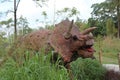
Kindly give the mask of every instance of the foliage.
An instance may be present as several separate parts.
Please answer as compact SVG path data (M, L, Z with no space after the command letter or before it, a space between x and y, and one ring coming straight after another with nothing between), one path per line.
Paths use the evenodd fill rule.
M93 35L97 36L100 35L105 36L106 34L106 30L105 23L94 18L89 18L88 21L88 25L91 27L95 26L96 28L97 26L97 29L93 31Z
M0 2L2 3L7 2L5 1L11 2L11 0L1 0Z
M101 64L96 60L88 59L82 59L80 58L78 59L74 62L72 62L71 66L73 74L76 78L78 80L103 80L104 78L104 73L106 72L105 68L103 68Z
M117 31L115 27L115 25L112 19L110 17L108 20L107 18L106 25L106 30L107 36L111 36L109 35L113 36L116 35L114 34L118 32Z
M19 35L24 35L31 32L32 30L29 26L29 24L26 18L22 16L18 19L17 24L17 25L19 28L18 32L19 30Z
M49 61L49 57L50 55L45 56L44 54L43 56L41 52L40 55L37 54L30 59L27 58L26 62L25 60L23 64L23 65L18 66L18 65L14 60L10 58L2 67L1 69L0 67L0 79L3 80L57 80L55 79L60 80L68 80L68 76L67 71L64 67L61 67L61 69L57 69L54 65L51 65Z
M54 25L47 25L46 24L45 29L53 30L54 29Z
M32 0L40 7L44 7L42 6L47 4L45 3L49 0Z
M5 32L0 32L0 59L2 57L6 54L7 50L8 42L7 43L7 38L5 36Z
M90 27L87 22L88 21L84 21L81 19L77 18L76 22L75 23L80 29L80 31L82 31L89 27Z
M92 14L92 18L96 18L95 19L100 21L101 22L105 25L107 20L110 18L113 20L114 24L118 24L114 27L117 27L118 29L118 38L120 35L120 17L119 19L120 12L119 8L120 4L120 0L105 0L104 2L100 3L93 4L91 7L93 8L93 10L91 14ZM112 25L111 27L113 27Z
M47 17L47 15L46 11L43 11L42 14L46 20Z
M106 0L106 1L99 3L93 4L91 7L93 8L92 15L94 18L98 18L103 21L104 21L108 18L110 17L114 17L115 15L114 11L114 7L111 5L110 1Z
M1 27L2 25L6 25L7 28L11 28L9 27L13 26L13 19L11 18L7 19L9 20L1 21L0 23Z
M65 19L69 17L69 18L73 17L72 18L76 17L75 18L79 17L80 12L76 9L78 8L72 7L74 8L66 8L68 7L61 9L63 10L59 10L55 13L57 14L57 19Z

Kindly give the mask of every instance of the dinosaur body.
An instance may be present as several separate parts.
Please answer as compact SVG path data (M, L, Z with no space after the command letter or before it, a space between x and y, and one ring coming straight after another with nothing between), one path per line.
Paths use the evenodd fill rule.
M94 50L92 46L93 46L94 42L93 35L91 33L96 27L89 28L82 32L79 31L79 27L72 21L67 20L63 20L63 21L55 25L55 28L53 30L49 30L45 29L36 31L28 34L20 38L19 39L17 43L16 44L17 47L14 48L21 48L30 50L39 51L43 48L44 48L46 53L52 48L52 49L55 53L56 56L56 54L60 55L62 60L63 60L64 64L65 65L66 65L73 61L74 60L75 60L79 57L88 58L92 58L94 53ZM12 52L8 53L11 54L11 53Z

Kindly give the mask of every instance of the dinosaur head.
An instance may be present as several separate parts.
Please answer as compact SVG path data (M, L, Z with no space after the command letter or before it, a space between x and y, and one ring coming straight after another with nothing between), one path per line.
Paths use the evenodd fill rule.
M73 27L74 29L75 24L74 26L73 22L72 20L70 27L69 25L69 28L64 37L66 38L64 39L68 39L71 40L70 47L71 51L76 52L77 52L77 55L81 57L86 58L93 57L93 54L95 51L93 47L94 43L94 38L92 34L92 30L93 31L97 28L95 27L91 27L87 29L86 29L82 32L77 32L77 30L75 31L76 30L71 28Z

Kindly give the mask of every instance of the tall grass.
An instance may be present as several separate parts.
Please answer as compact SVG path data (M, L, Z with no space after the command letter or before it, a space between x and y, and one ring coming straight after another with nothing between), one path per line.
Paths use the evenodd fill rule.
M60 63L52 64L50 62L51 53L48 53L48 55L44 55L44 51L39 52L35 53L33 51L34 55L33 54L31 58L31 52L27 51L21 51L21 49L15 49L20 53L22 53L26 55L26 58L24 59L22 54L19 55L21 56L20 60L18 59L20 58L15 58L17 59L16 61L12 58L9 58L5 64L0 67L0 80L69 80L69 75L66 69L61 64L59 69L58 67L58 64ZM89 59L82 59L80 58L75 61L71 63L71 70L74 76L74 80L103 80L104 75L106 70L104 69L98 61ZM103 56L106 58L111 58L106 62L110 63L109 62L112 58L116 59L117 57L116 55L119 51L120 44L119 46L120 41L116 39L111 39L107 38L103 40L101 40L100 44L103 51ZM99 51L99 45L98 41L95 45L96 53L100 52ZM20 61L22 61L22 64L19 64L17 61L17 60ZM19 53L15 52L14 55L16 54L17 55ZM110 44L113 43L115 44Z
M101 49L102 53L102 59L103 63L113 63L118 64L118 60L117 62L118 56L117 55L120 51L120 39L108 37L103 38L105 39L99 37L99 38L96 39L96 42L94 48L96 49L96 53L95 54L98 59L98 54Z
M51 65L49 61L49 57L51 55L47 55L47 56L40 54L42 55L38 55L38 54L34 56L30 59L26 59L28 60L24 61L22 65L18 65L18 63L16 63L11 57L0 69L0 80L67 80L69 79L67 71L64 67L61 67L61 69L57 69L56 66L58 64L52 65ZM47 57L48 59L46 59Z
M20 66L16 61L13 60L15 59L9 58L5 64L0 67L0 80L69 80L69 76L67 75L69 75L66 69L67 68L64 68L61 64L60 66L62 67L58 68L58 64L60 63L52 64L50 62L50 56L51 56L50 54L46 55L45 55L41 53L35 53L37 54L30 58L29 57L28 53L26 53L26 58ZM96 60L86 59L81 59L81 58L71 63L71 69L74 76L74 80L103 80L101 79L104 74L104 70L101 66Z

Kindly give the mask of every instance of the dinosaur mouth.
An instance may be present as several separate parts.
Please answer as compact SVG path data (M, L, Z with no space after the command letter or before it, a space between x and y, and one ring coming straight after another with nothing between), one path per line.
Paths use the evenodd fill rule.
M91 47L86 49L88 52L94 52L95 50Z
M88 52L92 52L91 53L96 51L94 50L93 45L86 45L88 46L84 46L80 48L80 49L84 50Z

